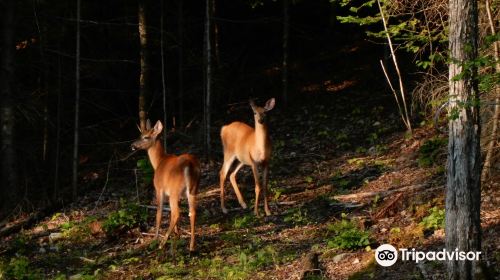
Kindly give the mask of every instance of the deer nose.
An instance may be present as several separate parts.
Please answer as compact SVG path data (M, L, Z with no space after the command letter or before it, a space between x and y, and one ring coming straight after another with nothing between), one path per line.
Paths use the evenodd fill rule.
M135 151L136 149L135 143L132 143L130 147L132 151Z

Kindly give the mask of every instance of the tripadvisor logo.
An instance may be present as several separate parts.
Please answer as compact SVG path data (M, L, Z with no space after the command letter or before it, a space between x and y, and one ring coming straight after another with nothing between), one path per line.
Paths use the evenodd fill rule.
M453 251L448 251L445 249L438 251L427 251L429 252L418 251L413 248L411 250L404 248L400 248L399 251L401 261L413 261L418 264L419 262L427 260L432 261L436 260L441 261L451 260L458 261L477 261L480 259L481 251L471 251L469 252L459 251L458 248ZM378 264L382 266L387 267L394 265L398 258L398 250L393 246L389 244L383 244L378 247L375 252L375 259Z
M398 255L398 253L395 247L389 244L383 244L378 247L375 252L375 258L377 263L382 266L387 267L391 266L396 263Z

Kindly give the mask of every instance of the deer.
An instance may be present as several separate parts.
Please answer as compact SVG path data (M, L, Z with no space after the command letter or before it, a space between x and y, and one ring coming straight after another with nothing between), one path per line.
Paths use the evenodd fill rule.
M178 156L167 154L158 136L162 132L163 126L159 119L152 129L151 124L147 119L145 130L138 127L141 134L139 139L133 142L131 146L132 150L146 150L151 164L154 170L154 178L153 180L157 205L155 231L155 239L158 239L160 225L161 223L163 206L165 197L168 195L171 214L169 227L163 240L158 247L161 248L167 241L173 229L178 235L177 223L180 215L179 201L184 192L187 197L189 208L189 212L191 231L191 235L189 248L190 252L194 252L195 245L196 200L200 178L200 166L196 157L190 154L182 154Z
M252 127L242 122L235 121L221 128L221 139L223 147L224 161L220 173L220 192L221 208L223 213L227 215L228 211L225 205L225 192L224 187L227 174L233 163L237 159L239 163L230 175L230 181L240 205L244 209L248 208L236 182L236 175L241 168L246 165L251 167L255 183L255 201L254 212L256 216L259 216L259 200L260 192L262 191L264 203L264 208L266 216L272 215L268 205L267 196L267 189L269 166L269 162L271 155L271 142L269 138L266 120L266 114L275 107L275 99L271 98L266 103L264 107L260 107L255 104L253 100L250 100L250 106L254 114L255 127ZM259 179L259 168L263 170L262 175L262 184Z

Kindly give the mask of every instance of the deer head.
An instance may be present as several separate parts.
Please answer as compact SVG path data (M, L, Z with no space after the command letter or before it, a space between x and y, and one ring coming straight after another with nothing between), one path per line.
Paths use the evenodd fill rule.
M158 120L153 128L151 128L151 123L149 119L148 119L146 124L146 128L142 131L139 127L139 130L141 134L139 138L134 142L131 145L132 150L140 149L145 150L150 149L148 148L152 147L155 142L158 135L162 132L163 126L160 120Z
M267 112L273 109L275 105L275 98L270 98L266 103L264 107L257 106L252 99L251 101L250 99L250 105L254 113L254 116L256 120L257 121L261 124L265 123L266 112Z

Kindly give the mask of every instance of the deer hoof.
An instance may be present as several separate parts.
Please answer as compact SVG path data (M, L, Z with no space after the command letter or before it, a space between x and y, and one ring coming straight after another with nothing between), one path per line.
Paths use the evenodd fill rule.
M244 201L242 204L241 202L241 206L243 209L247 209L247 205Z

